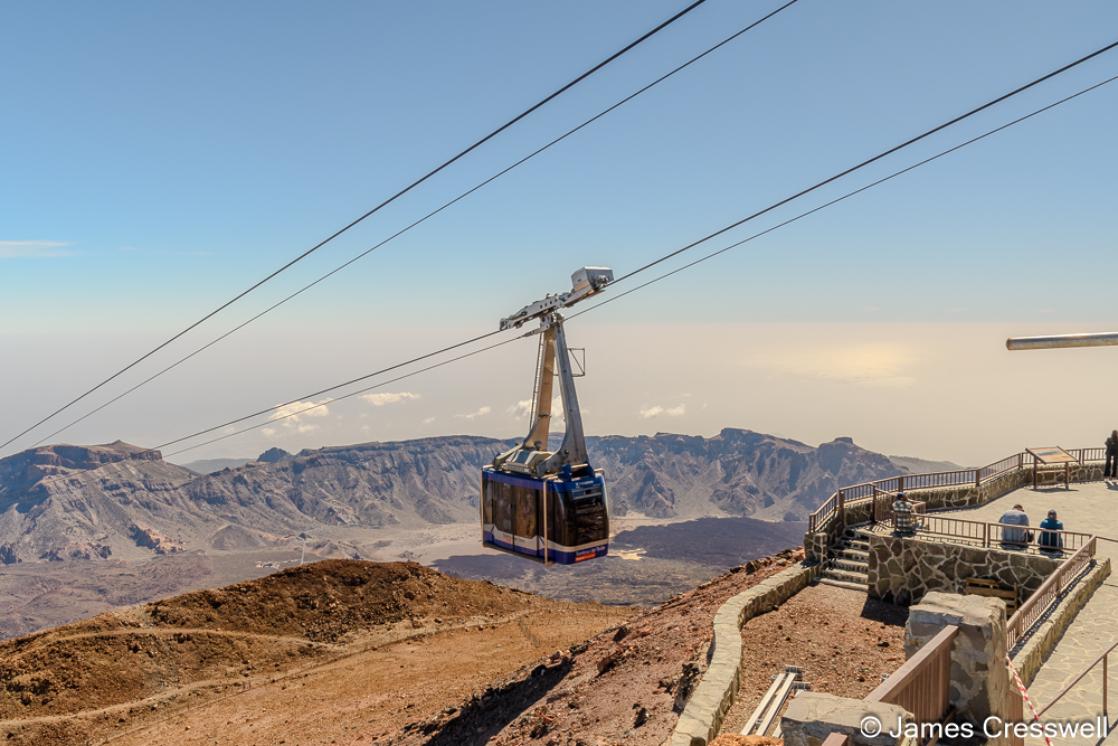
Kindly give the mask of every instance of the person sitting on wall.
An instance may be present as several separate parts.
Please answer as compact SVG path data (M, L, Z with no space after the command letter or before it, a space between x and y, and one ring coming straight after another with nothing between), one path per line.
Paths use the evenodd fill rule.
M916 525L913 506L905 494L902 492L897 494L896 498L892 505L894 531L896 535L905 536L911 536L915 534L916 529Z
M1063 524L1057 518L1057 513L1056 509L1050 509L1045 520L1040 523L1041 530L1038 539L1038 544L1041 551L1050 556L1059 556L1063 554L1062 538Z
M1006 549L1017 550L1025 550L1032 540L1032 533L1028 531L1029 519L1021 504L1015 504L1012 508L1004 513L998 522L1006 527L1002 529L1001 546Z

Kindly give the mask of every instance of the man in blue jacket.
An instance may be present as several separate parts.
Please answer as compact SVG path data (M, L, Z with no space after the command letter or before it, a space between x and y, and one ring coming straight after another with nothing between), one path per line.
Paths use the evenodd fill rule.
M1056 509L1050 509L1045 520L1040 523L1041 530L1038 539L1038 544L1041 551L1049 555L1062 555L1062 533L1064 526L1057 518L1057 513Z

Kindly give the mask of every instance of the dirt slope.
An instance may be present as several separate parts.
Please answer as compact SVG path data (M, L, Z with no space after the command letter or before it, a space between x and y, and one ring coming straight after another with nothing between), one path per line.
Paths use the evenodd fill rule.
M414 723L397 733L373 743L442 746L461 746L539 744L543 746L660 746L669 738L683 704L697 680L710 641L712 616L723 601L801 559L802 553L797 550L750 562L659 607L632 618L621 627L604 632L554 658L525 669L497 685L478 692L435 719Z
M0 733L8 744L153 743L340 743L359 733L390 733L417 718L429 717L488 681L504 677L529 662L618 624L632 613L624 609L554 601L483 582L455 579L415 564L332 560L289 570L259 580L189 594L0 643Z

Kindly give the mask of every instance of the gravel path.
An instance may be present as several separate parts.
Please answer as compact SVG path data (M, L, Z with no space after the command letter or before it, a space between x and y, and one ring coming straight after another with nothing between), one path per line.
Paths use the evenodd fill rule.
M722 727L722 733L738 733L770 685L772 677L789 664L803 668L804 678L814 690L840 696L861 697L873 690L885 675L897 669L904 661L903 636L907 610L867 599L865 593L821 584L806 588L774 611L748 621L743 628L742 682L738 698L728 713Z

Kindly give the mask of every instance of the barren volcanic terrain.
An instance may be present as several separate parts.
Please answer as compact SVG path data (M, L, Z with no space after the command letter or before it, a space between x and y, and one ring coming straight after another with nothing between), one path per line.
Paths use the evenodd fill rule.
M633 614L629 609L555 601L479 581L458 580L415 564L331 560L288 570L261 579L214 590L199 591L0 643L0 731L6 743L45 746L86 743L147 744L324 744L387 736L417 720L433 717L447 706L524 666L623 622Z
M343 557L387 561L415 561L466 577L491 579L556 598L626 604L655 604L707 580L731 566L799 543L803 525L797 521L836 486L906 471L913 459L893 461L841 437L817 447L741 429L726 429L713 437L670 435L589 438L592 459L608 474L615 553L606 561L554 574L480 547L476 523L478 468L509 442L469 436L435 437L403 442L359 444L289 453L272 448L253 461L222 469L222 462L195 465L218 470L204 475L166 461L157 452L119 442L100 446L45 445L0 459L0 639L79 619L118 606L262 576L309 558Z

